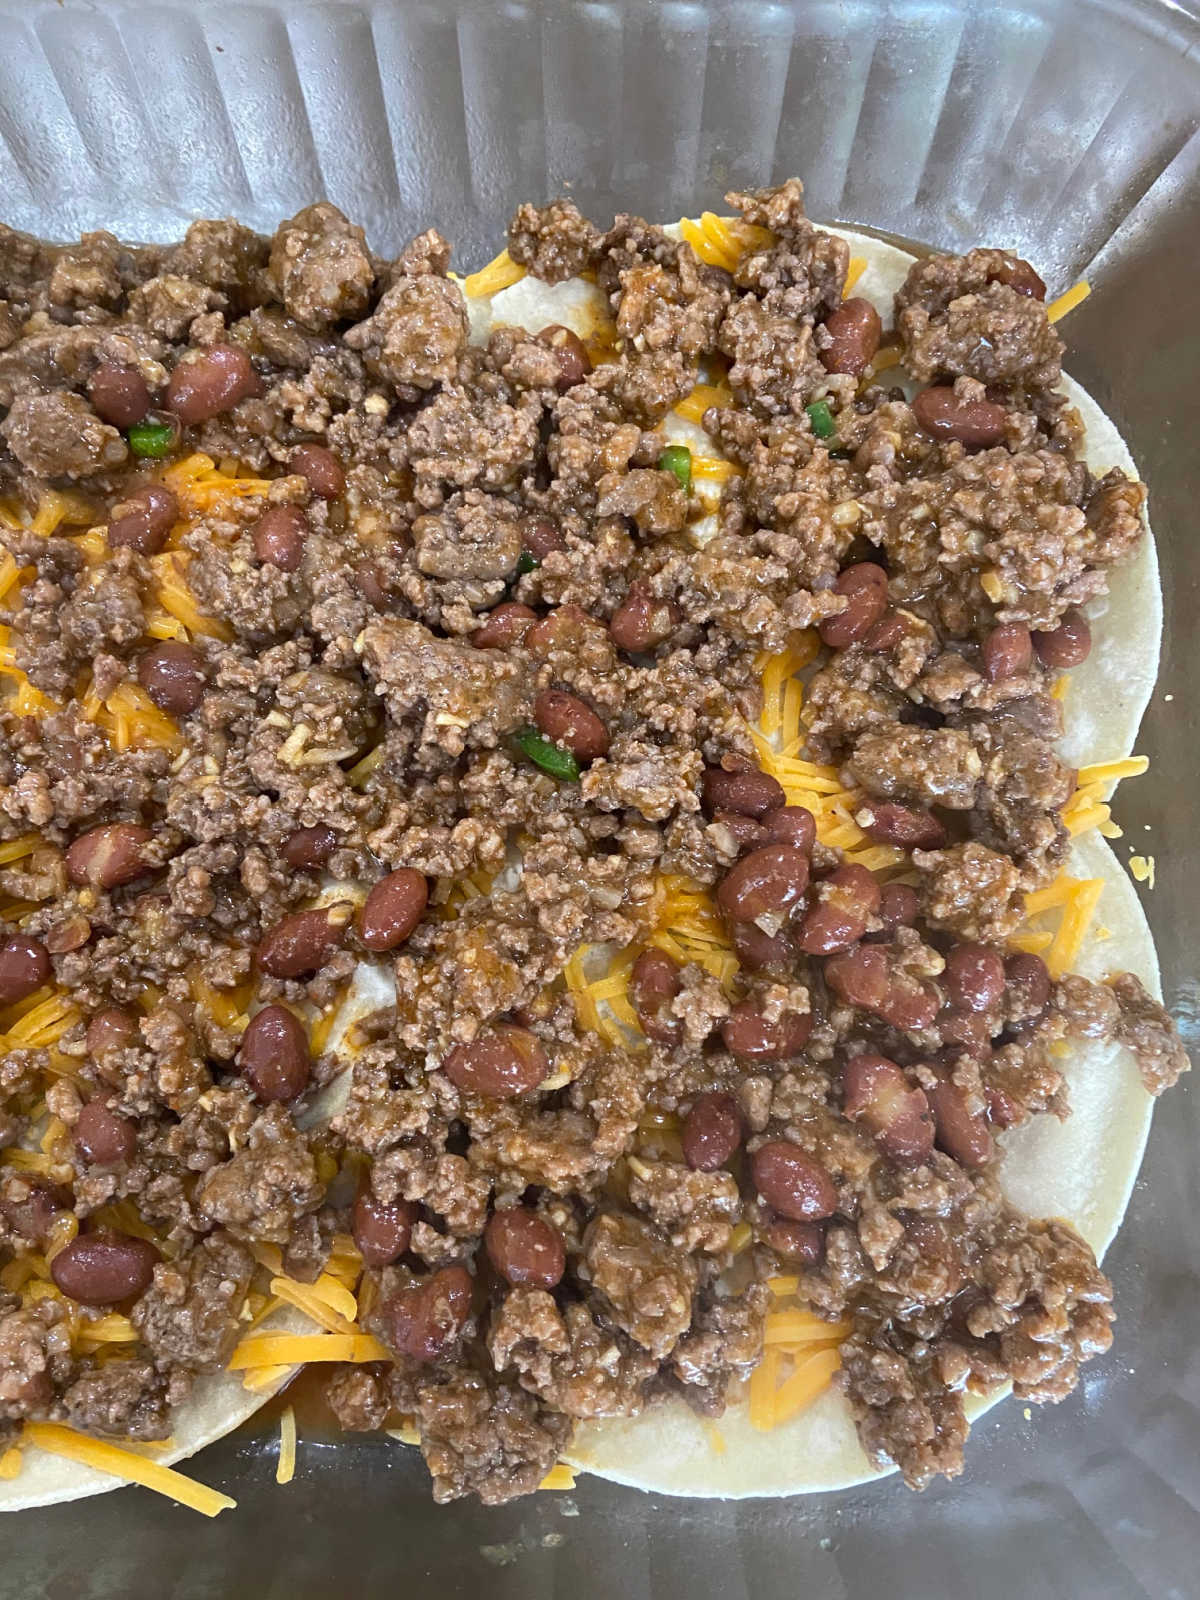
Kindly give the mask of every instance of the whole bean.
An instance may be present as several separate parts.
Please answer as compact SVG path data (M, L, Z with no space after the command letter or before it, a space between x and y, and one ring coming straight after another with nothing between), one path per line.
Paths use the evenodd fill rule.
M477 648L506 648L520 642L532 623L536 622L536 613L529 607L517 602L503 602L485 616L481 624L470 636L471 643Z
M867 299L854 298L843 301L830 315L823 325L832 342L818 353L826 371L861 377L877 352L882 334L881 320L874 306Z
M68 876L72 883L107 889L127 884L150 870L144 859L144 849L153 837L149 829L137 824L123 822L99 825L78 836L67 849L65 860Z
M551 553L565 548L565 540L552 518L542 514L534 514L525 520L522 532L523 548L539 562Z
M1019 951L1005 960L1005 973L1007 984L1007 1012L1012 1023L1028 1025L1040 1019L1049 1003L1051 992L1051 980L1048 968L1039 956Z
M888 882L881 887L878 915L888 933L894 932L898 928L915 924L920 908L919 896L912 886L896 882Z
M286 1102L294 1099L307 1088L311 1075L312 1062L307 1031L299 1019L284 1006L269 1005L255 1013L243 1033L237 1056L239 1072L261 1102Z
M388 595L384 582L382 570L376 561L362 560L355 564L354 571L356 582L360 592L371 607L377 610L386 610L388 606Z
M413 1225L419 1217L418 1206L402 1199L390 1205L379 1201L368 1188L362 1188L356 1197L352 1221L352 1236L366 1266L374 1269L390 1264L409 1249Z
M719 884L716 897L718 905L731 922L756 922L763 918L784 916L801 902L808 883L809 859L803 852L790 845L772 844L753 851L735 864Z
M38 939L20 933L10 935L0 946L0 1005L12 1004L31 995L49 979L52 969L49 954L44 944Z
M732 927L732 942L741 966L750 971L762 971L774 976L787 977L795 970L797 951L790 929L782 929L770 935L753 923L735 923Z
M671 1014L670 1004L681 990L680 966L666 953L653 947L640 952L633 965L630 976L630 998L642 1030L648 1038L658 1043L671 1044L678 1042L682 1032L682 1023Z
M623 601L613 614L609 623L609 631L617 647L633 654L647 653L665 641L680 623L679 608L671 602L654 598L644 584L636 581L630 585Z
M871 820L865 823L865 830L873 840L907 849L937 849L946 843L947 836L943 824L929 811L888 802L869 802Z
M301 508L293 504L270 505L255 524L252 531L253 549L258 560L286 572L293 572L300 566L309 529L308 520Z
M23 1175L10 1172L0 1202L0 1212L14 1232L23 1239L44 1247L50 1239L56 1221L70 1203L69 1194L62 1188L39 1179L28 1179Z
M936 1126L936 1143L940 1149L964 1166L973 1167L982 1165L990 1159L993 1152L993 1143L984 1111L971 1112L965 1091L948 1079L944 1079L929 1091L928 1098Z
M203 698L206 680L203 657L192 645L176 640L165 640L151 647L139 659L137 673L139 683L157 707L175 717L181 717L197 709Z
M95 1014L89 1022L85 1036L85 1047L90 1056L99 1057L110 1051L125 1048L137 1042L139 1033L136 1019L128 1012L116 1007L108 1007Z
M828 955L857 943L866 934L869 918L879 909L880 889L869 870L857 863L844 863L818 885L816 898L811 902L801 923L797 943L806 954Z
M159 1253L149 1240L114 1232L99 1231L79 1235L55 1255L50 1265L51 1278L63 1294L86 1306L112 1305L141 1296L150 1285Z
M743 1136L743 1122L737 1102L731 1094L713 1091L698 1095L684 1121L681 1134L681 1143L685 1163L694 1170L710 1172L725 1166L740 1146Z
M496 1024L469 1043L455 1046L443 1061L443 1069L452 1083L461 1090L497 1099L513 1098L536 1088L549 1073L549 1062L541 1042L528 1030L508 1024Z
M904 1164L918 1164L928 1159L933 1147L934 1125L926 1095L920 1088L911 1087L898 1065L881 1055L863 1054L849 1060L843 1070L844 1112L848 1119L865 1123L881 1152L894 1161Z
M147 484L134 491L124 500L113 507L107 531L107 542L111 548L127 546L146 556L160 553L179 514L178 500L172 491L159 484Z
M335 454L326 447L313 443L300 444L293 452L289 460L289 471L304 477L313 493L319 497L328 500L336 499L344 493L346 481L343 469Z
M564 690L548 689L538 694L534 703L534 720L539 730L547 737L571 751L581 763L588 763L605 755L609 748L609 734L603 722L591 708L578 697Z
M296 830L285 839L281 847L281 855L287 864L300 870L318 870L326 864L338 844L338 838L332 829L322 824Z
M77 914L70 915L48 928L44 940L47 951L53 956L70 953L80 948L87 943L92 934L91 924L86 917Z
M711 816L717 811L737 813L761 820L785 805L786 797L781 785L770 775L755 769L743 771L727 771L719 767L708 767L703 774L701 794L705 811Z
M284 917L264 935L257 952L260 968L272 976L282 978L297 978L316 972L344 942L347 923L331 915L330 908L324 907L296 912Z
M1090 626L1082 613L1073 610L1065 613L1057 629L1041 632L1035 632L1032 636L1033 645L1041 661L1048 667L1058 670L1070 669L1081 665L1090 654L1092 641Z
M521 1205L495 1210L487 1225L484 1237L485 1248L492 1266L512 1286L530 1285L545 1290L551 1289L559 1283L565 1271L566 1259L564 1243L560 1234L546 1219Z
M878 945L858 944L848 949L831 955L825 960L824 971L826 982L836 995L849 1004L876 1012L883 1003L889 987L889 964L884 950Z
M896 1029L907 1033L930 1027L939 1012L939 997L936 990L905 975L892 973L884 997L876 1009L878 1014Z
M883 568L872 562L859 562L845 569L834 583L833 592L846 598L847 604L843 611L822 619L818 631L823 642L831 648L842 649L865 637L888 609L888 578Z
M904 636L907 630L902 615L893 611L886 614L871 626L863 640L865 648L874 652L881 652L892 649Z
M567 327L557 324L551 324L540 330L536 337L553 351L557 359L559 370L556 386L560 393L578 384L592 369L592 362L580 337Z
M546 659L556 653L569 655L573 661L579 656L587 641L588 648L603 633L607 638L607 630L603 623L572 603L567 603L551 610L531 625L526 632L523 641L526 650L540 659Z
M137 367L117 362L105 362L99 366L88 381L88 392L93 408L104 421L121 429L126 429L143 420L151 407L151 392Z
M186 353L173 370L167 385L166 405L186 425L200 424L230 410L245 398L260 391L261 385L245 350L229 345L215 345L203 350Z
M1033 646L1029 628L1023 622L1004 622L993 628L983 642L981 653L984 672L989 681L997 682L1026 673L1032 664Z
M947 953L943 979L948 997L952 1004L977 1012L987 1011L998 1005L1004 993L1006 977L1004 961L998 952L979 943L965 942L956 945Z
M87 1163L102 1165L113 1165L130 1161L137 1148L136 1128L130 1120L113 1111L97 1099L84 1104L72 1129L72 1138L75 1149Z
M714 813L712 820L714 827L721 827L729 837L736 853L760 847L770 841L766 827L752 817L734 812L719 811Z
M812 1222L831 1216L837 1207L837 1191L829 1174L816 1160L788 1140L772 1140L761 1145L751 1156L751 1173L755 1188L764 1201L782 1216L795 1221Z
M803 852L807 856L811 856L816 836L816 827L814 815L802 806L788 805L770 813L763 821L768 836L772 841L788 845Z
M360 915L359 934L361 941L367 949L377 952L392 950L405 942L419 924L427 906L428 886L424 876L413 868L401 867L390 873L374 885L368 894Z
M395 1291L380 1307L379 1316L387 1342L396 1353L419 1362L429 1362L448 1352L459 1338L470 1316L474 1282L465 1267L455 1265L442 1268L427 1277L415 1279Z
M1013 256L1007 258L1002 266L989 274L989 281L1004 283L1020 294L1043 301L1047 291L1045 283L1030 263L1022 258Z
M942 1009L937 1019L938 1029L944 1044L962 1047L978 1058L988 1053L991 1037L991 1027L985 1014L947 1006Z
M964 400L957 395L952 387L937 386L923 390L915 396L911 404L914 415L920 427L933 438L958 441L968 448L984 448L998 444L1004 437L1007 415L1003 407L985 400Z
M813 1017L807 1012L786 1011L775 1021L768 1020L757 1008L753 1001L745 1000L734 1006L721 1024L721 1035L726 1048L739 1059L765 1063L789 1060L801 1053L811 1034Z
M818 1223L802 1222L781 1218L773 1218L761 1229L764 1242L785 1258L805 1267L818 1265L824 1255L825 1243L825 1229Z

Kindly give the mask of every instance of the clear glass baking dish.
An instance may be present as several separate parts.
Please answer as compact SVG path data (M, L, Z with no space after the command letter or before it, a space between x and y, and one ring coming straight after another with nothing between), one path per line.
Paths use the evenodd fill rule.
M325 193L389 253L430 222L455 239L459 267L475 268L494 253L515 203L567 191L601 223L618 207L663 220L717 205L725 188L802 175L811 214L946 248L1001 242L1033 258L1056 293L1086 272L1094 293L1068 322L1069 368L1117 419L1151 487L1168 612L1162 674L1139 745L1152 759L1151 776L1121 790L1122 847L1157 856L1158 882L1146 906L1157 936L1167 998L1191 1044L1197 1039L1197 714L1200 662L1194 631L1200 564L1195 528L1200 218L1200 14L1192 3L947 4L932 0L374 0L246 5L180 0L0 0L0 211L7 222L59 239L99 226L142 240L177 237L193 216L232 213L263 230ZM894 1481L793 1501L696 1502L643 1495L595 1480L491 1512L469 1504L434 1510L416 1454L379 1440L302 1440L298 1476L286 1490L274 1485L274 1437L265 1429L234 1435L200 1457L201 1476L234 1492L241 1508L213 1524L132 1489L8 1521L0 1596L467 1594L522 1597L897 1596L1098 1600L1196 1595L1200 1524L1200 1169L1197 1100L1184 1088L1160 1112L1124 1229L1108 1258L1121 1314L1116 1345L1063 1407L1029 1414L1010 1401L976 1426L964 1479L915 1498Z

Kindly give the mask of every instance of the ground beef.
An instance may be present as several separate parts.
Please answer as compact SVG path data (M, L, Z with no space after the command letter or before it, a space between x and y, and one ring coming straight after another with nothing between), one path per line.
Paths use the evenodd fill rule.
M317 1208L324 1192L310 1148L282 1106L271 1106L258 1117L249 1130L245 1148L209 1171L198 1189L197 1202L203 1215L243 1239L285 1242L295 1221Z
M349 329L344 340L350 348L361 352L368 370L373 376L392 385L423 391L454 377L455 365L467 342L467 312L461 291L453 282L430 273L413 277L401 276L384 294L370 317Z
M1149 995L1136 975L1124 972L1115 978L1112 985L1120 1010L1120 1018L1114 1036L1134 1054L1146 1088L1155 1096L1173 1086L1181 1074L1189 1070L1188 1058L1172 1022L1164 1008Z
M1031 388L1049 387L1060 379L1063 344L1048 321L1041 300L1015 289L1008 280L1012 258L997 250L973 250L963 257L933 255L915 263L896 297L897 328L903 341L906 366L918 380L927 382L940 375L973 377L986 384L1022 383Z
M222 1370L240 1335L240 1314L254 1266L250 1252L227 1234L218 1232L203 1240L182 1260L157 1265L152 1286L135 1305L131 1319L159 1366L180 1365L197 1372Z
M594 265L602 238L600 231L584 217L570 199L562 199L539 208L528 204L519 206L508 228L508 251L514 262L527 268L536 277L550 283L561 282L578 275Z
M113 1362L78 1377L63 1394L62 1403L68 1423L74 1428L103 1437L149 1441L166 1439L170 1433L167 1382L150 1363L134 1359Z
M34 476L51 479L65 478L75 480L109 472L126 462L128 448L117 429L102 421L82 397L64 392L15 396L0 429L0 433L21 465Z
M307 207L278 229L272 242L268 266L272 287L289 313L304 327L318 331L337 322L360 317L369 304L375 276L361 228L351 225L335 206L322 202Z
M556 1460L569 1432L568 1418L545 1407L517 1385L500 1382L493 1386L477 1374L461 1373L444 1383L424 1385L418 1390L417 1420L422 1450L432 1475L434 1499L441 1504L474 1492L485 1505L497 1505L535 1489Z

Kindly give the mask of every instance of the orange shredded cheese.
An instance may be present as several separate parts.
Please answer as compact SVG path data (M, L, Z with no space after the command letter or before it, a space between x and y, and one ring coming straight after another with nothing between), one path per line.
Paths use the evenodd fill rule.
M788 1421L806 1407L827 1387L840 1366L840 1354L836 1348L822 1348L815 1351L797 1363L795 1371L776 1390L772 1398L772 1426L778 1426Z
M41 836L36 833L28 833L0 844L0 865L6 865L32 854L42 843Z
M337 1334L353 1334L362 1332L357 1326L358 1306L354 1295L342 1283L323 1272L313 1284L303 1284L282 1275L273 1277L269 1286L272 1294L301 1310L329 1332Z
M1059 978L1072 969L1075 963L1104 886L1103 879L1078 880L1065 906L1061 920L1053 941L1046 955L1046 964L1053 978Z
M732 392L726 385L697 384L690 395L676 405L674 409L675 413L686 420L698 425L702 422L703 414L711 407L725 408L731 405L733 400Z
M849 1324L824 1321L811 1312L800 1309L781 1309L769 1312L766 1319L765 1332L766 1345L788 1347L839 1341L851 1331Z
M233 637L233 630L224 622L207 616L201 612L185 581L190 555L184 551L166 551L149 559L158 579L156 598L161 609L191 632L229 642Z
M778 1376L781 1356L775 1347L766 1347L760 1362L751 1375L749 1382L749 1419L752 1426L759 1431L770 1431L775 1425L775 1399L778 1386Z
M538 1486L540 1490L557 1491L567 1491L575 1488L576 1484L575 1473L569 1465L563 1462L558 1462L549 1471Z
M1145 883L1148 889L1153 890L1155 883L1155 860L1153 856L1144 857L1140 855L1134 855L1130 860L1129 866L1132 876L1139 882Z
M1046 311L1048 322L1054 324L1085 300L1091 293L1089 282L1081 280L1048 305Z
M854 288L867 268L868 262L866 258L856 257L850 257L846 277L843 289L843 298L848 298L852 293Z
M276 1470L276 1482L282 1486L291 1482L294 1476L296 1461L297 1432L294 1408L289 1405L282 1414L280 1421L280 1439L278 1459Z
M704 482L725 483L742 474L742 469L732 462L719 458L693 454L691 458L691 466L693 479Z
M495 294L519 281L526 275L527 269L514 262L506 248L481 270L464 278L461 284L465 293L470 298L488 297Z
M388 1349L372 1336L360 1333L304 1335L268 1334L252 1334L241 1341L230 1358L229 1371L245 1371L266 1367L290 1367L312 1362L335 1362L358 1363L391 1359Z
M53 1454L150 1489L211 1518L223 1510L236 1508L235 1500L174 1470L123 1447L87 1436L60 1424L31 1422L25 1424L21 1440Z
M19 1476L23 1465L23 1458L21 1449L16 1446L9 1446L0 1457L0 1479L11 1480Z

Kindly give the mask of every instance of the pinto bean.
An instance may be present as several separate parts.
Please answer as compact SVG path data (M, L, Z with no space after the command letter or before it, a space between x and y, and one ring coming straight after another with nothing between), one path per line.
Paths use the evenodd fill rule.
M863 1054L849 1060L843 1070L844 1110L847 1119L864 1122L882 1153L900 1164L919 1164L928 1159L933 1147L934 1126L926 1094L919 1088L911 1087L899 1066L881 1055Z
M70 1196L65 1189L38 1179L26 1179L24 1175L10 1174L0 1205L0 1212L14 1232L23 1239L44 1247L50 1238L55 1224L62 1212L70 1206Z
M144 859L144 849L153 836L149 829L137 824L123 822L99 825L78 836L67 849L65 859L68 876L73 884L108 889L127 884L150 870Z
M280 854L288 865L301 870L318 870L326 864L338 844L338 836L327 826L317 825L296 830L283 841Z
M433 1361L448 1352L458 1340L470 1316L474 1282L465 1267L454 1264L411 1282L396 1290L380 1307L379 1316L385 1339L396 1353L422 1363Z
M523 525L522 540L524 549L540 563L551 553L565 548L565 541L559 529L551 518L542 514L534 514L526 519Z
M485 616L481 624L470 636L470 642L477 648L506 648L521 641L532 623L536 622L536 613L529 607L517 602L503 602Z
M111 548L129 547L146 556L160 553L179 514L178 500L174 493L161 484L147 484L135 490L124 500L113 506L107 531L107 542Z
M782 1216L795 1221L812 1222L831 1216L837 1207L836 1189L827 1171L811 1156L788 1140L772 1140L761 1145L751 1156L751 1173L755 1188L764 1201Z
M9 936L0 946L0 1005L8 1005L26 998L43 985L51 975L52 967L48 951L40 940L20 933Z
M755 769L740 771L727 771L719 767L705 768L702 779L701 796L705 811L711 816L718 811L737 813L764 821L770 813L784 807L786 798L783 788L773 776Z
M644 584L636 581L630 585L623 601L610 618L609 631L617 647L633 654L648 653L666 640L679 625L681 614L678 607L671 602L654 598Z
M959 441L970 449L985 448L998 444L1004 438L1007 416L1003 406L984 400L963 400L948 386L935 386L919 392L911 403L913 414L922 430L935 439Z
M788 845L803 852L807 856L811 856L816 836L816 827L814 815L804 807L796 805L788 805L770 813L763 821L768 836L772 841Z
M833 592L846 598L848 603L841 612L824 618L819 625L821 641L831 648L842 649L865 637L888 609L888 578L883 568L872 562L859 562L845 569L835 582Z
M336 456L326 447L313 443L306 443L298 446L292 453L288 463L290 472L303 476L308 483L312 493L323 499L329 500L336 499L344 493L346 482L344 471Z
M731 922L756 922L763 918L784 916L801 902L809 880L809 857L791 845L771 844L754 851L737 862L722 880L717 889L717 903Z
M653 947L640 952L633 965L630 977L630 997L641 1027L647 1038L662 1044L677 1043L682 1034L682 1023L671 1014L670 1003L681 990L680 966L666 953Z
M428 900L428 885L423 875L413 868L401 867L388 874L374 885L368 894L360 915L359 934L361 941L367 949L377 952L392 950L405 942L415 930L424 914Z
M936 989L905 976L893 973L883 999L877 1008L878 1015L895 1028L905 1032L919 1031L931 1025L939 1012L939 998Z
M927 1093L936 1126L936 1143L940 1149L964 1166L977 1167L987 1162L993 1154L993 1143L984 1111L971 1112L965 1091L948 1079L944 1079Z
M879 908L880 889L869 870L857 863L843 863L818 886L817 896L810 904L801 923L797 943L805 953L817 955L828 955L857 943L866 932L869 919Z
M143 420L151 408L151 395L144 378L136 367L121 362L106 362L99 366L88 381L88 392L93 408L103 421L121 429L126 429Z
M889 986L889 963L884 950L877 945L857 944L846 950L830 955L823 966L827 984L839 998L852 1005L874 1011L883 1003Z
M1070 669L1081 665L1089 656L1092 644L1091 631L1086 618L1079 611L1073 610L1065 613L1058 627L1052 630L1035 632L1032 636L1033 645L1041 661L1048 667L1058 670Z
M137 670L138 681L158 708L175 717L187 715L198 708L203 698L206 680L203 657L193 646L178 640L165 640L145 651L139 660Z
M513 1098L536 1088L549 1073L549 1062L541 1042L527 1029L501 1023L478 1035L470 1043L454 1046L442 1064L447 1077L461 1090L497 1099Z
M872 819L865 824L865 830L873 840L907 849L937 849L946 843L947 835L944 826L930 811L889 802L872 802L868 803Z
M731 1094L717 1091L700 1094L693 1103L684 1121L681 1134L681 1143L685 1163L694 1170L710 1172L725 1166L740 1146L743 1136L743 1122L737 1102Z
M774 976L788 976L794 971L797 960L797 949L790 929L781 929L773 934L768 934L753 923L739 923L732 924L732 942L741 966L750 971L762 971Z
M998 682L1026 673L1031 665L1033 653L1032 639L1027 625L1021 622L1005 622L994 627L984 640L981 651L984 673L990 682Z
M555 354L560 369L556 385L559 392L563 392L581 382L592 369L592 363L583 341L570 329L560 324L551 324L540 330L536 336L539 341L549 347Z
M605 755L609 748L609 733L602 720L582 699L564 690L548 689L538 694L534 703L534 720L539 730L548 738L568 749L581 763L588 763Z
M1046 284L1030 263L1022 258L1013 256L1007 258L1002 266L989 274L989 281L1003 283L1014 289L1018 293L1041 301L1045 300L1047 289Z
M998 952L978 943L966 942L954 945L946 957L943 979L950 1003L973 1011L984 1012L998 1005L1004 992L1006 978L1004 961Z
M812 1032L812 1013L807 1011L785 1011L776 1023L769 1021L751 1000L740 1000L721 1024L721 1036L729 1053L742 1061L790 1061L803 1050Z
M827 318L824 327L832 342L818 353L826 371L861 377L877 352L882 334L881 318L871 302L862 298L852 298L842 302Z
M79 1235L55 1255L50 1265L51 1278L63 1294L87 1306L113 1305L140 1296L150 1285L159 1253L149 1240L114 1232L98 1231Z
M819 1223L801 1222L783 1218L774 1218L766 1223L761 1230L764 1241L779 1254L805 1267L818 1265L825 1253L825 1230Z
M513 1206L495 1210L487 1225L484 1237L485 1249L493 1267L512 1286L530 1285L545 1290L553 1289L560 1281L565 1271L566 1259L564 1242L558 1230L544 1218L523 1206Z
M266 932L258 947L258 962L263 971L277 978L299 978L313 973L320 969L344 942L347 922L332 914L332 907L320 907L288 914Z
M895 647L905 635L906 629L903 617L897 611L887 613L871 626L863 640L865 648L871 651L881 653Z
M920 901L916 890L909 885L896 882L889 882L881 887L878 915L888 933L894 932L898 927L914 925L920 910Z
M247 397L260 391L261 386L248 355L239 347L221 344L185 353L171 374L166 391L166 406L186 425L200 424L231 409Z
M942 1009L937 1018L938 1029L944 1044L962 1047L969 1053L979 1057L987 1054L990 1046L991 1030L987 1015L948 1006Z
M111 1051L125 1048L137 1042L139 1032L136 1020L130 1013L119 1008L108 1007L95 1014L89 1022L85 1036L85 1048L91 1057L100 1057Z
M255 524L252 533L253 551L260 562L286 572L294 572L300 565L309 529L308 521L303 511L295 504L278 504L269 506Z
M129 1162L137 1148L136 1126L128 1119L113 1111L97 1099L84 1104L72 1129L72 1139L75 1149L87 1163L101 1165L113 1165Z
M1011 1026L1022 1024L1027 1026L1040 1019L1049 1003L1051 992L1050 972L1039 956L1023 952L1017 952L1005 960L1005 971L1008 993L1008 1013L1012 1021Z
M297 1017L284 1006L269 1005L256 1012L243 1033L237 1055L239 1071L258 1099L266 1103L292 1101L307 1088L311 1075L312 1061L307 1031Z
M373 1269L389 1265L408 1250L413 1226L419 1216L419 1208L414 1204L403 1199L389 1205L379 1201L368 1188L362 1188L356 1197L352 1219L352 1236L366 1266Z

